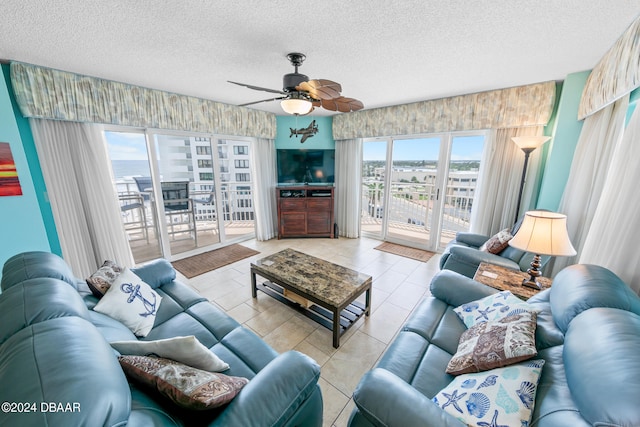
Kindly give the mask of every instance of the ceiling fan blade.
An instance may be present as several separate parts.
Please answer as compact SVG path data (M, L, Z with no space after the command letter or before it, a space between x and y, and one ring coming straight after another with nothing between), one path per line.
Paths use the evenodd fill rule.
M249 88L255 90L268 92L273 93L281 94L285 94L283 91L260 87L241 83L236 82L232 81L227 81L230 83Z
M287 96L283 96L281 97L271 98L253 102L242 104L238 105L241 106L247 106L256 104L264 102L268 102L273 101L285 99L287 98Z
M305 91L309 93L309 95L315 99L330 99L340 97L340 93L342 89L340 84L327 79L316 79L303 82L296 87L297 90Z
M332 99L324 100L324 99L320 101L323 108L332 111L346 112L357 111L365 107L361 101L351 98L343 97L342 96Z

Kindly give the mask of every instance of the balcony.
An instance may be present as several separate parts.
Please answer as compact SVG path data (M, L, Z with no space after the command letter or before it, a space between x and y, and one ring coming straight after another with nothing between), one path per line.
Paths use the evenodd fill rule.
M253 237L255 233L253 202L251 184L243 181L241 190L234 190L236 182L232 182L221 191L222 199L218 204L210 191L190 191L189 197L191 202L195 227L186 225L179 221L171 224L166 220L166 226L171 228L171 235L169 243L173 255L192 250L221 243L221 227L225 242ZM162 256L154 204L149 199L144 205L144 210L122 210L123 223L146 223L146 227L132 227L124 228L136 263L142 262L157 258ZM138 194L135 182L123 180L116 183L116 187L121 199L121 204L128 203L129 197L134 194Z
M391 182L389 205L385 207L384 190L384 182L379 180L368 180L362 186L362 196L361 231L378 235L382 233L383 221L385 210L389 210L387 223L388 233L406 240L424 243L425 239L431 234L431 224L433 213L433 203L435 199L435 188L432 184L400 182ZM454 238L457 231L465 231L469 229L471 209L475 187L465 187L464 191L460 191L460 185L452 182L446 189L440 246L443 247Z

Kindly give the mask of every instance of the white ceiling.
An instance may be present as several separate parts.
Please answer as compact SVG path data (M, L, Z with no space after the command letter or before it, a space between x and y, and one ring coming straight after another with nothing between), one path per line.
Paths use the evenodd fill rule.
M640 13L640 0L379 0L357 1L331 0L313 2L288 0L134 0L1 0L0 5L0 60L16 60L236 105L273 97L269 94L226 83L230 80L281 90L282 75L294 71L285 54L295 51L306 53L307 59L299 71L313 78L325 78L341 83L344 96L360 99L367 109L551 80L562 80L570 73L591 69L616 40ZM284 114L276 102L256 104L253 108ZM314 115L331 114L317 109Z

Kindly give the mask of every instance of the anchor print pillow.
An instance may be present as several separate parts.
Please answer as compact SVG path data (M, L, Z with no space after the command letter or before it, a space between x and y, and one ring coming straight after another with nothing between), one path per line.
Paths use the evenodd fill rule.
M465 374L455 377L453 381L432 399L438 406L465 424L471 426L528 426L533 412L538 383L545 360L537 359L478 373Z
M102 313L119 321L129 328L136 336L143 337L147 336L154 324L156 316L162 297L136 275L126 267L115 280L103 297L94 307L94 311Z

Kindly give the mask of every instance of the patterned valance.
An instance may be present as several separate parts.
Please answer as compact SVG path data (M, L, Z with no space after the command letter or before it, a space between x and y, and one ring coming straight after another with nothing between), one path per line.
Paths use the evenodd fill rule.
M630 26L603 57L593 69L586 82L578 112L578 118L581 120L615 101L640 86L640 16Z
M498 128L504 128L546 125L551 117L555 100L556 84L551 81L543 83L466 95L348 113L334 116L333 123L333 131L334 139L338 140L367 137L420 134L427 133Z
M69 121L122 125L138 127L200 132L234 136L247 136L274 139L276 134L276 116L271 113L221 103L199 98L176 94L28 64L16 62L11 62L11 80L21 112L26 117L42 118Z

